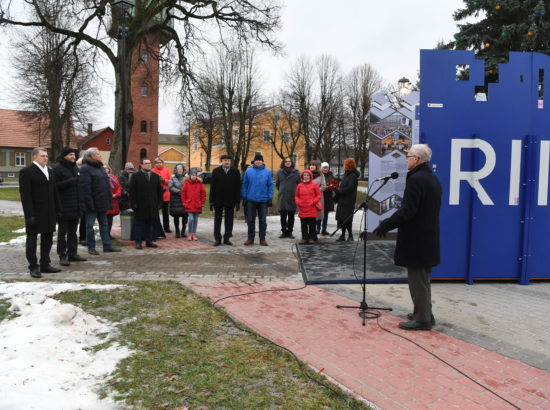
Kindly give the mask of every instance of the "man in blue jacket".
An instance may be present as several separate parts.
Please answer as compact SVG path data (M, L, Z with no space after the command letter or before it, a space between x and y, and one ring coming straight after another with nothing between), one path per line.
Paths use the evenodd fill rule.
M274 191L271 171L265 167L262 154L256 154L254 158L254 165L248 168L244 175L242 186L242 198L246 203L248 230L248 238L244 245L248 246L254 244L255 232L255 224L256 214L258 212L260 245L267 246L266 237L267 224L266 220L267 214L267 208L272 206L272 200Z

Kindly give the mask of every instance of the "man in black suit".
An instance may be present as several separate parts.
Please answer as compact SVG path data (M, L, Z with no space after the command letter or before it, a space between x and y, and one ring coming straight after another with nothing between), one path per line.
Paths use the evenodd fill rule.
M406 330L429 330L436 323L432 312L430 276L433 267L440 263L440 234L439 215L441 204L442 189L440 183L429 167L432 151L426 144L414 144L407 154L407 166L408 170L405 189L401 207L389 218L382 221L374 231L378 236L383 236L392 229L398 228L394 261L396 265L406 267L408 272L409 288L415 311L407 316L410 321L399 323L399 327Z
M159 176L151 170L152 165L150 159L146 158L141 158L141 170L133 173L129 186L129 193L131 206L134 211L135 223L134 237L136 245L136 249L142 249L142 241L145 240L147 247L154 248L159 247L154 242L156 236L154 233L154 222L159 216L159 208L162 204L163 198L163 193Z
M55 177L52 170L48 168L48 154L45 148L38 147L33 149L32 156L33 163L29 166L22 169L19 176L19 188L25 219L26 237L26 255L29 265L30 275L34 278L42 278L41 273L56 273L62 270L52 267L49 255L53 240L53 233L56 229L56 219L61 210L61 206L56 185ZM38 265L36 253L38 233L41 237L40 258Z
M222 155L220 158L222 165L214 169L210 186L210 207L214 209L215 214L214 221L214 234L215 242L214 246L219 246L222 240L221 229L221 223L223 214L225 214L225 219L223 241L225 245L232 245L230 238L232 234L234 215L233 209L239 207L241 195L241 185L240 174L238 170L231 166L232 158L228 155Z

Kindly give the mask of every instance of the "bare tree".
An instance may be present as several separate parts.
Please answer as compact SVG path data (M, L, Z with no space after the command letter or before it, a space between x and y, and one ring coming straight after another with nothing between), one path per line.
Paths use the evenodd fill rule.
M285 103L281 105L286 108L287 112L291 113L291 117L297 121L297 130L292 134L295 136L303 135L304 140L305 158L305 163L312 159L312 153L310 127L314 83L313 66L309 60L305 57L300 57L292 66L286 77L286 83L283 92Z
M125 50L125 87L129 89L132 67L132 53L143 45L148 36L155 34L164 46L152 56L160 62L163 79L173 81L175 75L181 75L184 84L194 77L195 73L188 57L194 53L201 53L205 45L214 41L212 32L223 38L228 35L243 43L256 42L276 50L280 47L272 37L274 31L280 26L278 0L259 0L252 2L244 0L158 0L156 1L137 1L127 24L129 33ZM127 107L121 107L118 96L121 88L119 70L121 55L121 47L114 51L114 38L120 15L111 10L112 0L88 0L63 2L62 10L65 20L72 24L66 26L57 24L49 18L48 7L52 4L61 4L56 0L25 0L22 16L12 15L15 9L11 1L0 1L0 26L11 27L42 27L52 32L69 37L73 47L86 42L107 58L114 70L116 82L115 135L111 156L111 163L116 170L121 166L120 137L121 126L130 131L133 123L131 95L127 100ZM118 114L122 108L127 111L127 124L121 125ZM29 10L33 10L35 18L25 18ZM100 58L96 52L95 57Z
M368 64L364 64L356 67L346 76L345 99L351 124L351 137L355 160L360 170L362 177L364 177L365 169L367 164L368 156L369 119L372 100L372 96L383 88L383 79L373 67Z
M310 128L310 139L312 143L312 149L311 153L313 158L317 158L329 162L332 158L334 148L337 143L336 132L336 122L341 111L342 95L342 79L338 63L334 57L327 55L323 55L316 60L316 69L319 92L314 105L313 113Z
M73 125L75 120L83 126L84 118L92 111L93 83L92 76L83 51L68 45L67 37L49 31L43 28L36 28L30 33L24 33L18 41L12 44L17 51L12 62L17 74L14 90L17 100L27 111L24 115L26 119L42 123L36 125L42 129L45 125L51 137L52 158L55 158L64 145L70 145L73 134ZM51 20L58 20L62 18L61 7L52 7L49 11Z

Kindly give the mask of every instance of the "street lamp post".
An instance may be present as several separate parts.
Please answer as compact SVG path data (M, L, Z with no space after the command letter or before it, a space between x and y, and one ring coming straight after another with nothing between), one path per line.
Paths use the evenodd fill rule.
M128 30L126 26L126 16L129 10L134 7L134 0L115 0L111 5L119 10L120 10L121 20L119 26L119 32L118 36L119 40L120 62L120 91L121 129L121 167L123 168L126 162L128 149L127 148L126 103L126 94L127 90L126 77L126 40L128 37Z

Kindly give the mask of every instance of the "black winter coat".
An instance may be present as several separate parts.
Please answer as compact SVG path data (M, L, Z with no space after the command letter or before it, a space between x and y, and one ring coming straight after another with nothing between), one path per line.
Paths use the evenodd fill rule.
M111 188L110 187L109 176L103 168L102 162L95 162L84 160L80 172L79 184L81 196L81 204L84 212L104 212L113 208Z
M359 172L356 170L346 170L336 194L338 198L336 213L335 217L338 222L342 222L354 213L357 194Z
M123 170L119 174L118 178L122 191L121 195L119 199L119 205L120 211L122 211L130 208L129 191L129 181L131 177L131 174Z
M55 176L51 169L48 168L49 181L36 164L32 164L22 169L19 176L19 188L25 219L26 234L33 234L55 232L57 215L61 212L61 205L58 194Z
M334 174L330 171L325 174L324 173L326 184L327 184L327 188L323 193L323 198L324 212L333 212L334 210L334 200L333 202L334 191L332 191L328 190L328 186L330 182L330 181L334 179Z
M150 179L148 182L146 175L143 171L133 172L130 182L130 188L129 190L131 206L135 213L135 219L141 220L158 218L159 212L159 208L163 201L163 192L159 176L153 172L150 172Z
M426 268L435 266L440 263L440 234L439 215L441 204L442 189L439 181L432 173L429 166L425 163L419 165L407 173L407 177L402 206L390 217L381 222L380 227L383 232L398 228L396 247L394 257L395 265L416 268Z
M276 186L278 190L278 211L296 211L297 207L295 201L295 196L297 185L301 182L300 177L300 172L294 168L283 168L277 172L276 179Z
M239 171L232 166L226 174L221 165L213 170L212 175L212 179L210 185L210 194L209 199L211 204L214 206L235 207L239 202L241 197L241 180Z
M60 220L72 220L79 219L81 215L81 211L79 187L79 170L75 162L71 162L60 156L57 159L57 163L52 169L55 176L57 189L59 193L62 209L60 216Z

